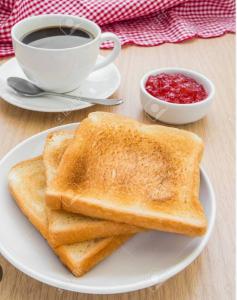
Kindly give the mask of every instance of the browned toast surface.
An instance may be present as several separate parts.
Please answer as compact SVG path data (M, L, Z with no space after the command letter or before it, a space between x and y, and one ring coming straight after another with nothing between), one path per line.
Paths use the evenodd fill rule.
M145 125L131 119L110 113L98 112L90 114L88 118L82 121L72 142L65 152L60 163L56 176L50 184L47 193L47 205L54 207L55 203L66 210L100 218L126 223L143 227L188 234L189 235L199 235L205 232L207 224L203 209L199 199L199 166L203 150L203 142L197 135L183 130L157 125Z

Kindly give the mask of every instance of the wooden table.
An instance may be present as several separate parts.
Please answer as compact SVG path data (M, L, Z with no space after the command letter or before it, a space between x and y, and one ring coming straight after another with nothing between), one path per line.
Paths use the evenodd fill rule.
M100 300L105 299L112 300L143 299L154 300L230 300L234 299L234 129L234 35L227 35L219 38L204 40L196 40L179 44L167 44L151 48L127 47L123 49L117 63L122 75L122 83L115 96L123 97L128 101L119 107L106 109L115 112L130 116L141 121L148 123L152 122L144 113L141 106L139 96L139 81L143 73L151 69L161 67L174 66L190 68L204 73L213 81L216 87L216 94L213 106L207 117L196 123L181 127L199 134L203 139L206 146L203 164L213 183L216 195L217 205L217 216L215 229L208 245L200 257L185 270L173 278L169 280L159 289L155 287L131 293L107 296L84 295L61 290L48 286L30 278L16 269L1 256L0 263L3 268L3 278L0 284L0 300L20 300L59 299L70 300L74 299L89 300ZM0 156L5 155L11 148L24 139L45 129L59 125L82 120L92 111L105 109L98 106L67 114L40 113L23 110L0 101L0 131L1 141Z

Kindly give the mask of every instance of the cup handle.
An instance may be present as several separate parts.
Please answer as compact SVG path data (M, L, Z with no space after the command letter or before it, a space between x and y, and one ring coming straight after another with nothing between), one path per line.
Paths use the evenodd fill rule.
M105 41L110 40L114 42L114 47L111 53L102 59L103 60L97 61L97 62L93 70L94 71L104 67L112 62L116 59L120 52L121 48L121 44L119 39L115 34L108 32L104 33L102 33L101 36L100 43L104 42Z

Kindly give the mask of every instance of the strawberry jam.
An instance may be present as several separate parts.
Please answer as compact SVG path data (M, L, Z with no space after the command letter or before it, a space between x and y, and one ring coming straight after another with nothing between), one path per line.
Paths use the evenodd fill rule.
M207 97L207 93L203 86L194 79L179 73L168 74L166 73L161 73L161 74L149 76L146 82L145 87L148 93L157 98L164 101L173 103L182 104L186 104L195 103L203 100Z

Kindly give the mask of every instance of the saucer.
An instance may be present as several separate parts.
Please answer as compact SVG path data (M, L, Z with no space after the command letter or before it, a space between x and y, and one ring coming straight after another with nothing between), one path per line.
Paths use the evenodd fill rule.
M6 84L6 79L11 76L26 78L17 61L16 58L12 58L5 63L0 68L0 98L13 105L28 110L44 112L62 112L78 110L89 107L93 105L82 101L69 99L47 95L40 97L36 97L30 98L18 95ZM117 90L120 84L120 73L117 67L112 63L107 66L90 74L81 86L81 87L68 94L95 98L108 98ZM103 57L99 56L99 61Z

